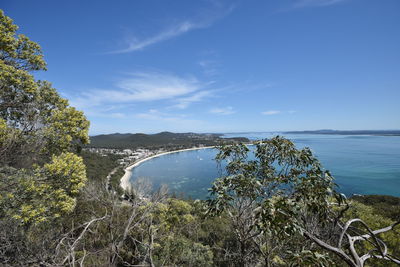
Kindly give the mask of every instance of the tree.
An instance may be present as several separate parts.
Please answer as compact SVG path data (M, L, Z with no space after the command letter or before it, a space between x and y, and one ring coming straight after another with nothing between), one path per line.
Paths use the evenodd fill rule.
M39 45L22 34L16 35L18 28L0 9L0 178L0 218L11 218L21 224L33 224L59 217L64 214L72 211L75 205L75 198L77 194L84 185L86 180L85 168L81 158L75 154L82 145L89 142L88 133L89 124L82 112L70 107L66 99L61 98L49 82L35 80L32 72L46 69L46 65Z
M391 230L400 224L400 220L394 221L382 215L378 212L374 212L372 208L357 202L358 201L352 201L350 208L346 213L343 219L344 223L338 222L339 234L339 238L330 244L314 235L310 235L310 238L314 240L320 246L329 251L342 255L346 260L350 266L364 266L368 259L368 264L375 266L388 266L389 263L400 265L400 259L394 255L398 255L400 242L399 234Z
M374 238L372 244L376 250L371 251L365 259L372 257L381 258L395 262L396 258L386 253L384 242L375 236L379 233L392 229L397 223L380 230L372 231L365 223L358 219L353 219L346 223L342 222L343 214L348 208L348 204L345 198L335 190L333 178L329 172L323 169L318 159L314 156L309 148L297 149L290 140L278 136L271 139L256 142L253 157L249 159L250 149L242 144L222 146L216 158L219 162L227 161L225 175L215 181L211 189L211 197L208 201L208 213L213 215L224 213L228 214L234 226L237 239L239 246L237 258L237 264L241 266L256 265L263 261L265 265L270 266L277 264L294 265L298 264L325 265L330 262L329 256L316 249L315 244L340 258L350 266L363 266L362 262L357 260L360 256L354 252L354 242ZM363 234L359 228L357 237L353 237L348 233L349 227L355 222L360 222L368 232ZM343 236L348 239L347 248L341 249ZM339 248L329 245L339 241Z

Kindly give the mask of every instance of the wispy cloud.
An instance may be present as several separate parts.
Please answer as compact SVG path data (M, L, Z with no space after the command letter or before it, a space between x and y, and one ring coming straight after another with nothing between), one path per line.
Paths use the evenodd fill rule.
M214 82L202 82L193 76L178 76L173 74L160 72L137 72L126 75L114 84L111 89L99 89L83 90L83 92L72 96L65 96L70 100L71 104L81 110L84 110L87 115L99 117L118 118L129 117L130 110L139 105L155 104L166 109L185 109L194 103L203 101L207 98L212 97L217 90L212 88ZM154 113L148 112L151 116L159 115L159 113Z
M135 73L129 78L124 79L116 85L125 92L121 94L116 94L117 100L136 101L149 101L172 98L188 94L198 90L201 86L200 82L194 77L181 77L174 75L162 73L145 73ZM115 91L109 96L112 97L116 93Z
M329 6L340 3L341 2L348 1L346 0L298 0L294 5L294 7L318 7Z
M129 116L125 113L121 112L109 112L105 111L100 108L93 107L91 108L86 108L85 111L85 115L88 116L92 116L100 118L117 119L124 119L128 117Z
M219 62L215 60L202 60L198 62L198 65L201 66L202 69L204 74L208 76L214 76L218 74L219 72L218 67L219 69Z
M103 104L141 102L167 99L171 99L184 96L197 91L203 86L195 77L180 77L175 75L157 72L141 72L139 73L134 73L116 83L114 89L107 90L101 89L87 91L72 99L73 104L79 108L84 108Z
M140 119L151 120L172 123L182 123L186 124L195 123L201 123L203 122L199 120L195 120L187 118L187 115L183 114L174 114L162 112L156 109L151 109L147 111L147 112L135 114L135 117Z
M183 21L164 30L153 36L147 38L141 39L134 37L130 37L128 41L127 40L128 45L126 48L110 52L111 53L126 53L135 51L143 49L146 47L154 44L160 42L173 38L190 31L196 29L207 27L207 24L196 23L189 21Z
M210 113L222 115L228 115L236 113L233 109L233 107L229 106L228 107L220 108L214 108L210 110Z
M266 115L270 115L285 114L293 114L298 112L295 110L282 111L278 110L269 110L267 111L261 112L261 114Z
M209 10L198 16L196 19L179 21L172 25L160 31L152 36L141 38L134 36L130 36L127 38L127 45L125 48L109 52L110 54L127 53L136 51L141 50L147 47L155 44L161 42L174 38L194 30L199 29L206 28L210 26L216 21L228 15L233 10L235 6L233 5L226 6L220 3L216 4L218 2L212 2L213 10Z
M172 116L171 114L163 113L156 109L151 109L146 112L136 114L135 117L143 119L152 120L175 120L178 118L180 119L184 117L184 115L176 116L177 115Z
M225 88L230 91L228 92L231 93L247 93L255 91L258 91L271 90L271 88L275 88L279 86L279 84L272 82L266 82L268 81L262 82L256 82L253 80L244 80L246 81L236 82L232 82Z
M169 107L171 108L186 109L189 105L195 102L199 102L203 100L204 98L209 97L213 95L213 91L211 91L205 90L207 91L200 91L191 95L191 96L179 98L174 101L179 102L176 104Z
M264 115L276 115L281 113L281 111L275 110L268 110L270 111L265 111L261 113Z

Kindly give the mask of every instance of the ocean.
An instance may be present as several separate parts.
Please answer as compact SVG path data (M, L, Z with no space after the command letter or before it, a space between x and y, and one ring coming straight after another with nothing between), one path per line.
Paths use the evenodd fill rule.
M291 139L299 148L309 147L321 162L324 168L330 171L338 185L338 190L348 196L355 194L378 194L400 196L400 136L339 135L286 134L276 133L243 133L239 134L225 134L225 137L233 137L237 136L246 137L252 140L258 140L278 135ZM167 185L171 193L195 199L206 199L208 195L208 190L216 178L222 175L221 169L214 159L217 153L217 149L203 149L174 153L165 155L148 160L133 169L130 181L134 182L137 178L143 178L150 181L155 190L163 184Z

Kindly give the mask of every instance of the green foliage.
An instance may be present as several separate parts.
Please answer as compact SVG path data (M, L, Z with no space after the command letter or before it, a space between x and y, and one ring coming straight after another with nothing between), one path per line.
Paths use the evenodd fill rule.
M388 226L395 222L387 215L387 211L392 207L391 203L399 203L400 198L385 196L365 196L361 197L356 197L357 201L352 200L350 208L346 213L344 217L348 220L352 218L358 218L364 221L372 229L380 229ZM388 247L389 254L394 255L400 255L400 234L398 229L396 230L379 234L379 237L385 242ZM367 260L368 266L399 266L395 264L385 261L373 259ZM366 253L374 248L367 242L360 242L357 247L357 251ZM358 202L359 199L363 199L368 205ZM358 234L361 232L359 231L351 234ZM388 201L381 201L386 199ZM363 230L363 227L359 228ZM367 233L365 230L364 228L364 232Z
M81 151L80 155L83 159L83 161L86 167L87 176L90 181L102 183L105 182L107 175L116 167L120 166L117 160L121 158L122 156L111 154L104 155L100 155L96 153L92 153L87 151ZM118 177L121 178L122 176Z
M337 249L333 249L328 243L336 243L346 218L358 218L362 220L372 229L380 229L395 223L387 217L398 218L397 208L387 209L397 203L398 199L387 197L366 198L365 203L369 202L378 207L382 206L382 210L377 213L373 208L354 201L344 220L342 216L347 206L342 196L335 191L334 187L333 178L328 171L324 170L308 148L297 149L291 141L278 136L271 139L257 142L253 157L249 158L250 151L246 146L239 144L228 146L222 146L216 159L220 161L227 161L226 170L226 175L216 180L211 190L212 197L208 201L208 214L215 215L227 213L231 221L238 245L239 256L232 259L240 266L261 264L263 258L266 265L321 266L332 266L339 253ZM384 233L379 236L389 244L389 254L398 256L399 236L395 231ZM376 248L372 243L358 241L356 248L358 254L363 255ZM354 235L367 234L365 225L359 225L355 223L349 230ZM369 259L368 263L374 266L381 266L382 262L377 259ZM317 243L327 251L322 251L312 243ZM351 255L348 248L344 248L345 252Z
M290 140L278 136L271 139L257 142L254 153L253 158L249 158L250 151L245 145L239 144L220 147L220 151L216 158L219 161L227 161L226 170L226 175L216 180L211 189L211 197L208 201L208 214L220 214L226 210L232 220L241 252L240 258L249 257L244 260L248 262L255 257L247 256L252 254L262 256L271 264L273 247L283 245L289 237L296 237L301 238L303 232L308 230L311 217L323 227L334 213L331 207L332 198L342 201L342 197L334 190L333 178L328 171L324 170L309 148L297 149ZM300 250L297 255L305 255ZM271 238L276 239L271 243Z
M84 185L86 181L86 174L85 167L83 163L82 158L72 153L62 153L61 155L52 157L52 163L46 163L43 168L44 172L44 176L54 185L60 188L64 188L67 193L72 196L76 195Z
M0 166L1 170L0 175L5 178L0 181L1 195L0 206L5 212L1 215L7 215L24 224L37 223L51 219L72 211L75 205L75 197L84 185L86 178L85 169L81 158L71 152L77 152L81 145L88 143L88 132L89 124L82 112L76 110L68 105L68 101L60 97L50 83L43 81L36 81L29 71L44 70L46 65L39 45L23 35L16 35L17 27L0 9Z
M400 220L400 198L392 196L382 195L367 195L365 196L353 196L351 199L364 204L372 207L375 214L395 220Z
M316 252L315 252L308 250L304 250L299 253L292 253L290 260L291 264L291 266L318 266L322 267L335 266L335 264L331 259L327 253L323 254ZM280 262L281 264L284 262ZM277 262L277 257L276 260Z
M27 37L21 34L16 36L17 29L18 31L18 26L13 23L12 19L6 16L2 10L0 10L0 58L5 64L13 67L19 69L27 71L38 70L44 70L47 64L44 62L40 47L37 43L33 42Z
M220 152L217 156L217 160L229 160L226 169L228 175L217 179L210 192L214 197L209 200L209 211L217 213L233 207L234 200L247 199L254 204L253 208L257 218L254 226L274 235L289 235L295 232L301 232L304 226L301 216L316 215L323 222L330 213L329 203L332 197L340 199L340 195L333 190L334 186L333 179L329 172L322 169L321 165L308 148L297 149L291 141L278 136L269 140L265 140L256 144L256 149L254 153L255 160L248 160L249 149L242 144L221 147Z
M156 223L154 227L157 229L158 236L155 240L154 251L156 265L199 266L208 266L212 265L213 253L210 246L200 243L193 235L198 232L200 219L196 213L195 207L187 201L170 198L164 203L158 205L153 214Z
M162 243L157 245L156 254L155 260L156 266L160 266L164 264L175 266L211 266L213 262L213 256L212 252L208 246L205 246L200 243L194 242L192 240L185 238L171 235L162 240Z
M124 167L123 166L119 166L111 176L110 179L109 184L110 188L115 191L120 195L124 194L123 193L123 190L120 185L120 181L122 177L125 173Z
M0 168L1 185L6 187L1 189L0 196L1 218L13 218L19 223L27 225L35 224L46 221L50 219L60 217L61 215L72 211L75 206L75 200L72 195L67 192L63 187L48 183L42 182L40 178L46 179L46 177L28 170L18 170L10 167Z

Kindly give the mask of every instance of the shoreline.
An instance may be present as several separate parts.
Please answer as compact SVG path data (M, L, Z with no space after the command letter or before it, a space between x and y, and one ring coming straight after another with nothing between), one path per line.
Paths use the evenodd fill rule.
M169 154L182 152L189 151L204 149L214 148L217 146L207 146L205 147L196 147L171 151L164 152L160 153L141 159L138 161L128 166L124 169L125 173L121 178L120 181L120 186L123 190L127 190L130 186L130 180L129 182L132 173L132 169L136 167L144 162L154 158Z

